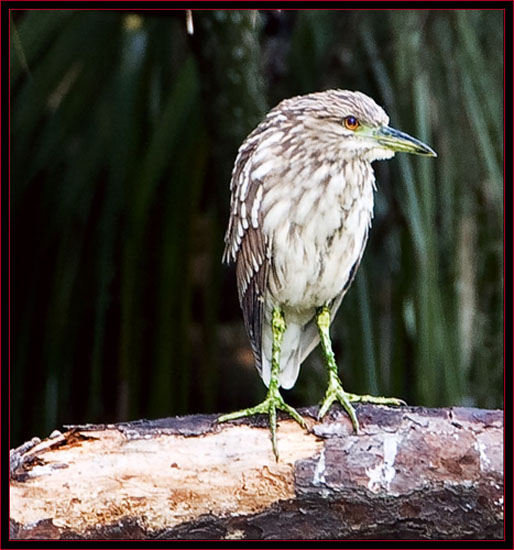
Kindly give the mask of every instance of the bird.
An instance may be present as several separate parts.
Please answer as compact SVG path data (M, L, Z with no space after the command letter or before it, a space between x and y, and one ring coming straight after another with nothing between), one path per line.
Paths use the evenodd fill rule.
M317 416L321 420L335 402L339 402L350 417L355 432L359 434L359 423L352 403L364 402L387 405L405 405L401 399L348 393L343 389L331 344L329 328L356 274L366 245L373 215L374 194L376 188L373 161L392 159L397 151L436 158L436 152L422 141L389 126L389 118L384 109L363 92L338 89L331 89L285 99L272 109L244 141L237 152L230 181L230 213L222 262L236 264L236 277L239 301L257 369L268 390L264 401L256 406L220 416L218 423L259 414L268 414L273 454L278 462L277 431L277 409L286 412L305 429L307 425L301 415L284 401L279 388L290 389L295 385L302 362L320 342L329 382Z

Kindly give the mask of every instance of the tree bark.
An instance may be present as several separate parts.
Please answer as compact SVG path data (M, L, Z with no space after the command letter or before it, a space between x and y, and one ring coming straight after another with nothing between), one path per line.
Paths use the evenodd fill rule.
M467 408L431 409L408 407L396 408L364 405L356 406L362 434L354 434L348 416L335 406L321 423L316 420L317 408L301 409L310 429L308 433L293 421L281 416L278 432L279 463L273 456L265 417L218 425L214 415L201 415L104 425L68 426L66 433L55 432L42 442L36 438L11 452L10 502L11 538L202 539L499 539L503 538L503 412Z

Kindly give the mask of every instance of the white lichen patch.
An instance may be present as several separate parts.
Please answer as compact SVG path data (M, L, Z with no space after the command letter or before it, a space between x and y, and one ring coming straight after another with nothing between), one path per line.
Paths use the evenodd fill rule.
M399 436L396 434L384 434L383 441L383 460L373 467L366 469L366 473L369 479L368 484L368 489L374 493L378 493L384 490L388 492L390 491L390 486L396 475L396 470L394 465L398 448L398 442Z
M491 462L487 454L487 446L480 441L476 441L475 448L479 451L480 465L480 471L488 471L491 467Z
M314 471L313 482L314 486L315 485L325 484L325 472L326 468L325 457L325 449L323 449L320 454L320 457Z

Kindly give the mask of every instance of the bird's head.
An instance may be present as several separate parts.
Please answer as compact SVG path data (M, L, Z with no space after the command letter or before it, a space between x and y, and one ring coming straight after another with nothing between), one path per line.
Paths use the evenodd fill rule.
M360 158L369 162L391 158L397 152L404 152L433 157L438 155L428 145L413 137L389 126L389 117L382 108L371 98L360 92L344 90L329 90L327 91L314 93L285 100L278 106L283 113L288 113L307 130L311 130L310 135L315 136L324 146L334 149L338 157L348 159Z

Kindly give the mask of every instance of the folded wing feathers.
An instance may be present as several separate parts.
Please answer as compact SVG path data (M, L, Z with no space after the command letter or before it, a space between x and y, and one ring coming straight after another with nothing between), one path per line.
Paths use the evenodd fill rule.
M232 175L231 188L231 212L228 229L225 238L225 248L222 261L229 263L236 260L236 276L240 303L242 310L245 325L255 357L256 366L261 373L261 364L262 326L264 299L263 295L267 285L268 265L266 261L266 247L265 238L261 230L261 212L259 208L263 193L262 183L252 178L250 172L251 156L255 148L255 141L243 145L237 156Z

